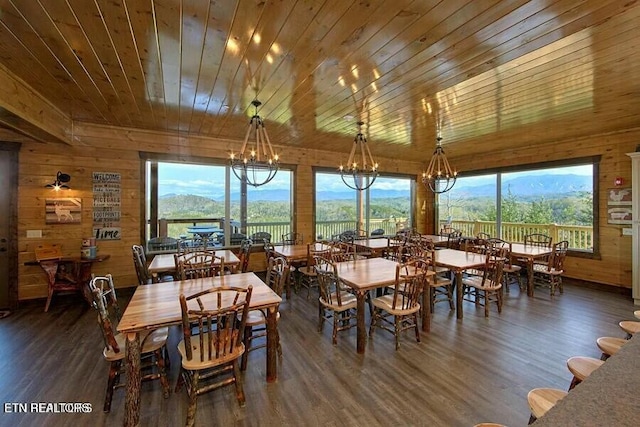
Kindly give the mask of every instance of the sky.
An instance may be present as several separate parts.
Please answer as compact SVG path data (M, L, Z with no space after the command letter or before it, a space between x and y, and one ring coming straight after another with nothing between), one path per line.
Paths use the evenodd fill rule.
M177 163L159 163L159 196L170 194L194 194L218 198L225 192L225 166L195 165L189 165ZM350 191L348 187L343 183L338 174L318 173L316 186L319 191L334 192ZM251 193L266 190L290 190L292 172L281 169L267 187L250 188ZM376 179L375 188L383 190L402 190L409 191L410 187L408 181L391 178L380 178ZM239 180L231 173L232 192L239 192Z

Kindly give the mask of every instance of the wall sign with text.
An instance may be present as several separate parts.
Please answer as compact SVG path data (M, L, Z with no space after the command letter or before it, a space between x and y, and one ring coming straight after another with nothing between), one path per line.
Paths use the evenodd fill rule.
M99 240L117 240L121 239L121 229L120 225L121 211L121 175L118 173L100 172L93 172L93 237Z

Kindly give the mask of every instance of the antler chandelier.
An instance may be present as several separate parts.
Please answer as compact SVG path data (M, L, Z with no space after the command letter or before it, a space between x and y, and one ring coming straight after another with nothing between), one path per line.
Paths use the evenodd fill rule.
M374 182L378 175L378 164L374 160L367 144L367 140L361 130L364 121L357 122L358 128L358 132L355 137L353 145L347 162L347 166L340 165L339 169L343 182L350 188L356 190L367 190ZM359 159L362 163L357 163Z
M447 159L441 144L442 136L436 137L437 145L427 169L422 174L422 180L423 184L436 194L444 193L452 189L457 179L457 171L451 167Z
M230 156L230 165L236 177L240 180L246 180L247 184L256 187L266 184L274 178L279 168L279 156L275 154L262 119L258 114L258 108L262 103L257 99L251 102L255 109L255 113L251 118L240 153L236 157L236 154L232 152Z

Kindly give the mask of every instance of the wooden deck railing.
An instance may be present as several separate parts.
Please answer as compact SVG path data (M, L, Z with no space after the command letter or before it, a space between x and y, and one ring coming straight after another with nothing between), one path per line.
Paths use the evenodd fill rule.
M502 239L513 242L523 242L525 234L540 233L548 235L552 237L554 242L568 240L570 248L589 251L593 250L593 227L589 226L546 224L506 223L502 222ZM452 220L451 227L455 229L461 230L464 236L475 236L482 231L492 236L497 236L497 228L495 222L483 221L474 221ZM445 220L440 222L441 227L446 224Z

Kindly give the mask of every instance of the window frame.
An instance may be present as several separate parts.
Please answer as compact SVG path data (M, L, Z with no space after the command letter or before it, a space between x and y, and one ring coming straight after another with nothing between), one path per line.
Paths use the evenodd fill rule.
M186 155L176 155L159 153L139 152L141 176L140 189L142 196L140 202L141 216L140 241L147 242L150 238L157 237L159 220L158 215L158 163L169 163L192 164L225 168L225 190L224 194L225 210L225 217L230 216L230 209L231 199L230 194L232 185L230 181L238 179L231 170L228 161L223 159ZM295 165L281 164L279 170L291 172L290 187L289 185L291 213L289 217L290 229L295 232L296 221L294 221L295 211L295 182L297 169ZM223 247L227 248L239 246L230 244L230 223L225 221L225 243ZM247 206L247 193L241 192L241 198ZM150 174L147 174L147 162L150 162Z
M573 249L568 249L568 255L579 258L596 259L601 259L599 230L600 226L599 209L599 174L601 155L589 156L566 159L514 165L483 169L468 170L459 173L458 177L470 177L482 175L496 174L496 201L498 212L498 225L501 226L500 221L501 202L502 196L500 187L502 174L547 169L585 165L589 164L593 167L592 177L593 199L593 251L589 252L583 250ZM436 208L434 211L434 223L439 225L439 201L436 196Z

